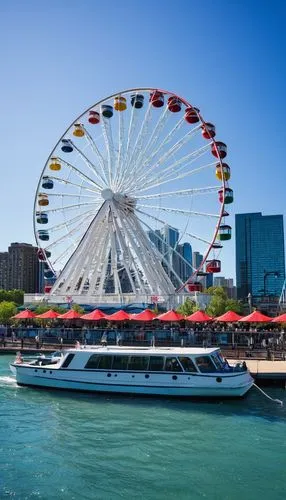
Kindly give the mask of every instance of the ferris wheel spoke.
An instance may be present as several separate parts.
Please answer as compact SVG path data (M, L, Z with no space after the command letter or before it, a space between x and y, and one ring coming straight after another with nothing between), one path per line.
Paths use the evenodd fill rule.
M134 162L136 162L138 156L142 148L143 142L147 134L148 129L151 118L151 108L152 110L151 102L149 102L141 127L134 145L133 150L127 163L125 167L125 173L119 186L120 190L130 178L134 169Z
M168 118L170 118L171 113L170 112L166 106L164 110L160 115L156 125L155 126L145 147L139 154L134 164L134 168L133 169L134 173L138 175L139 171L143 170L142 169L142 165L146 165L146 161L147 160L143 161L144 156L146 156L151 147L153 147L158 138L160 133L164 127ZM141 165L141 168L139 169L139 165Z
M199 158L204 155L210 150L208 145L191 152L168 166L164 167L164 171L157 173L152 177L151 174L158 165L157 163L148 171L145 172L143 177L136 179L136 182L142 182L144 179L149 177L150 181L147 186L155 186L152 184L160 179L164 180L165 178L168 183L168 178L175 173L177 178L178 173L187 168ZM190 175L190 170L182 174L183 176ZM205 167L199 167L201 169Z
M163 225L166 225L166 221L159 219L159 218L144 211L137 209L137 213L138 212L158 222ZM195 235L186 231L185 230L185 234L186 234L192 238L202 242L210 246L211 244L211 242L206 240L205 239Z
M99 206L95 200L94 202L78 203L76 204L59 207L52 208L48 209L45 209L45 213L51 213L64 212L69 210L78 209L79 207L86 206L95 205Z
M95 195L76 193L50 193L48 194L49 198L87 198L96 199Z
M114 168L115 156L115 152L113 140L111 127L109 119L104 118L101 120L101 124L107 155L108 169L109 187L113 188L114 174L113 170Z
M124 117L124 113L120 112L119 115L119 120L118 141L118 147L117 164L114 177L114 185L116 191L119 183L124 165L125 151L125 134Z
M84 180L91 185L96 187L97 192L101 192L101 188L96 184L94 180L89 177L76 167L70 163L59 157L59 161L67 167L83 180Z
M104 186L106 186L105 180L102 177L97 170L96 166L91 162L81 150L80 148L76 146L72 140L70 140L70 143L77 152L87 166L93 173L93 174L97 176L97 177L101 182L101 184L98 184L100 183L94 181L94 183L99 190L102 190Z
M169 207L163 207L159 205L154 206L150 205L146 205L140 204L136 207L145 208L159 210L165 211L166 212L189 216L201 216L210 218L214 218L218 219L219 215L218 214L214 214L201 212L184 210L180 209L177 209Z
M131 144L133 140L134 131L135 131L138 120L138 116L139 110L137 110L135 106L132 106L131 116L129 124L127 139L127 142L125 150L125 154L123 164L127 165L131 147ZM122 175L124 175L124 172L122 171L120 176L118 180L118 186L119 186L122 179ZM137 92L136 95L137 97Z
M49 226L48 230L50 231L48 232L54 232L73 225L75 223L79 221L80 220L84 220L90 216L94 215L93 211L87 211L70 219L61 223L57 224L53 226Z
M169 157L174 155L194 137L200 130L202 126L197 126L190 131L179 141L163 154L160 158L155 161L155 163L148 168L148 165L152 159L156 156L154 155L143 162L141 168L139 173L138 171L138 176L143 173L148 176L154 170L162 165ZM209 146L206 146L207 151L209 148ZM196 152L192 152L191 155L192 155ZM146 169L147 166L147 171Z
M89 187L82 184L78 184L65 179L54 176L49 176L49 178L58 182L65 185L70 185L80 189L80 190L84 190L98 194L98 190L97 189L93 189Z
M191 170L189 168L190 165L196 161L200 157L195 157L184 165L178 166L182 161L177 161L172 167L171 172L166 169L159 175L149 178L149 182L145 179L140 179L140 184L138 185L142 185L145 187L140 189L140 191L144 191L168 183L182 179L200 172L205 169L209 168L213 165L212 163L201 166ZM204 155L208 151L205 151L200 154L200 156ZM187 171L183 171L186 169L187 167ZM175 168L177 165L177 169Z
M67 238L69 238L75 234L79 231L82 231L82 223L79 224L71 230L66 232L67 233L55 240L45 247L46 251L47 249L49 250L53 248L59 244Z
M138 195L138 199L141 200L155 199L157 198L161 199L162 198L170 197L183 196L181 197L188 196L192 196L202 194L206 194L216 192L220 188L217 186L210 186L212 187L196 188L173 191L160 193L156 193L147 195Z
M65 260L70 257L73 252L76 248L79 242L80 242L81 236L76 239L75 239L73 243L72 243L61 253L52 261L51 262L54 267L57 263L63 262L62 261L63 258Z
M105 185L108 185L108 181L106 175L105 160L99 150L93 138L89 133L87 129L83 126L83 128L85 132L85 137L88 143L93 151L96 155L100 166L102 176L101 176L98 171L98 174Z

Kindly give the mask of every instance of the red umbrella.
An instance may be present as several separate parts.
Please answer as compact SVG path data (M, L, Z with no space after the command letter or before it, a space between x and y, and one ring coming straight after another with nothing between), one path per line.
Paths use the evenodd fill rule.
M36 317L36 314L29 310L29 309L25 309L27 310L22 311L14 316L12 317L15 319L31 319Z
M101 311L99 309L95 309L95 310L89 313L82 316L81 315L81 319L93 321L97 321L102 319L106 319L106 315Z
M236 322L243 318L242 317L242 316L233 311L227 311L227 312L220 316L216 318L215 317L215 321L222 322Z
M60 313L57 312L51 309L47 311L46 312L36 316L37 319L53 319L58 318L59 315L60 317Z
M278 316L272 319L272 322L280 323L284 323L285 322L286 324L286 313L283 314Z
M247 316L243 317L238 321L241 322L247 322L251 323L252 322L254 323L263 322L267 323L272 321L272 318L265 315L258 311L255 311L253 312Z
M72 309L67 312L59 316L58 315L58 319L68 320L79 319L81 318L81 314Z
M122 321L129 320L130 316L130 315L123 310L120 310L110 315L106 315L106 319L109 321Z
M164 321L175 322L180 321L185 319L185 317L179 313L173 310L170 310L158 316L154 319L159 319L160 321Z
M152 311L149 309L147 309L139 313L130 315L130 320L138 321L142 321L146 322L151 321L156 318L156 314Z
M185 319L191 322L206 322L211 321L214 319L208 315L203 311L197 311L192 314Z

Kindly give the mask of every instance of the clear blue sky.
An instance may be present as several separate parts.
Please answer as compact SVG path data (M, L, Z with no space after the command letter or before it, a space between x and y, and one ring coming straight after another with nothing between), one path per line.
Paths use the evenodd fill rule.
M285 121L286 37L285 33L286 7L283 1L260 2L251 0L212 1L208 0L150 1L80 0L18 1L0 2L1 84L0 102L1 118L1 184L0 193L1 215L1 252L13 241L34 242L32 220L34 196L39 176L49 153L65 129L82 111L95 102L115 92L133 87L147 86L164 88L183 96L201 109L204 118L216 124L217 138L227 143L229 152L227 160L232 169L231 185L235 194L235 203L231 207L232 213L261 211L265 214L285 213L285 192L286 178L284 157L286 144ZM222 250L223 275L234 278L234 239ZM230 222L234 225L234 216Z

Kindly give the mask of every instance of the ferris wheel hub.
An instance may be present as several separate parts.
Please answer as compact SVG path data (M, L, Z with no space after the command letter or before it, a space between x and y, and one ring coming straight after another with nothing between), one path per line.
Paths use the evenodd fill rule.
M109 188L102 190L101 193L102 198L106 201L108 200L112 200L114 196L114 192L110 189Z

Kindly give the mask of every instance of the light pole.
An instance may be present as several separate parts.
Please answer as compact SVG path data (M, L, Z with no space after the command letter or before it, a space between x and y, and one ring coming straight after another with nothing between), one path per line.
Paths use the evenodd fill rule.
M252 311L252 296L250 292L249 292L247 297L248 301L249 309L249 313L253 312Z
M279 271L268 271L264 270L264 297L266 297L266 282L267 276L274 275L276 279L277 278L281 275L280 274Z

